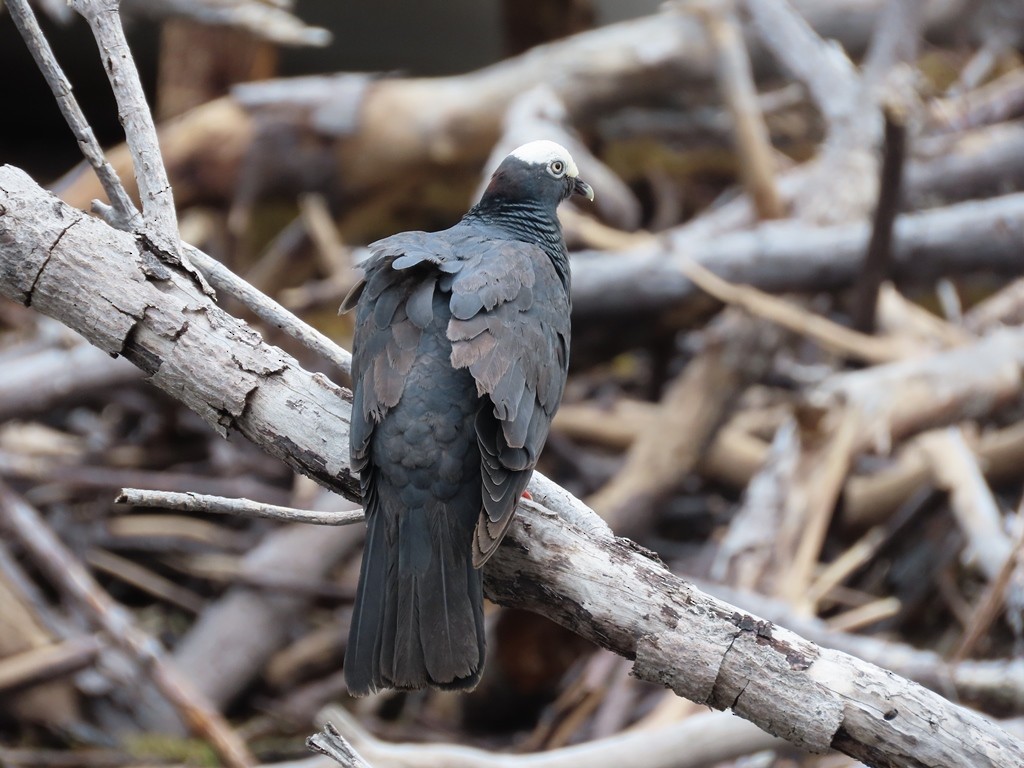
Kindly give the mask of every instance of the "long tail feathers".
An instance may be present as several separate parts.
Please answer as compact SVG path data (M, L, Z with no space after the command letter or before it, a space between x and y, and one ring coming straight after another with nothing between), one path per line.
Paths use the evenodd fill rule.
M351 695L363 695L382 688L413 689L432 687L447 689L472 689L479 680L485 653L481 572L472 566L470 540L452 541L455 523L444 509L405 510L392 516L377 504L376 494L369 494L367 501L368 530L345 660L346 681ZM388 536L388 519L392 521L392 536Z
M364 695L383 687L378 660L379 655L380 631L386 608L388 553L383 518L379 515L368 516L367 533L345 657L344 667L347 686L352 695ZM375 506L371 498L367 498L367 510Z

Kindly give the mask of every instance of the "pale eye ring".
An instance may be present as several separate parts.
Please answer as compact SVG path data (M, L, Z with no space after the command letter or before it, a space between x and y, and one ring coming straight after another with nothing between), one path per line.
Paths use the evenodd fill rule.
M554 160L549 165L549 170L554 176L559 177L563 175L566 169L564 161L558 160Z

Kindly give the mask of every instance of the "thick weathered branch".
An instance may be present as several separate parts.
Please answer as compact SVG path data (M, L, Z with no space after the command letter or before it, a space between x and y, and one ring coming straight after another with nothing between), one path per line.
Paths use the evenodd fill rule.
M552 515L529 514L521 518L500 556L484 573L489 595L500 603L539 611L595 642L636 660L633 673L639 678L667 685L680 695L716 708L727 708L803 748L819 751L832 747L874 766L1005 766L1024 760L1024 746L976 714L959 708L918 685L842 653L820 648L789 632L700 593L625 540L594 542Z
M718 708L729 708L763 728L808 749L836 748L875 766L969 765L984 768L1024 762L1024 746L988 721L911 682L849 656L825 649L695 590L629 542L583 532L554 513L526 504L508 539L486 573L489 594L500 602L535 609L607 648L636 661L636 676L669 685L679 694ZM346 462L349 405L339 388L302 370L285 353L270 346L214 306L178 271L148 275L135 240L56 202L18 170L0 167L0 293L69 324L106 351L123 354L150 374L151 380L200 413L219 431L237 431L325 485L355 497Z

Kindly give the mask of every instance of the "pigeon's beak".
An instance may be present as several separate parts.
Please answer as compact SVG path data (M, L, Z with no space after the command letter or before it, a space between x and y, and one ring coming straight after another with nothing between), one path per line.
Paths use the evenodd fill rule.
M581 195L585 197L590 201L593 202L594 198L594 192L591 186L578 177L573 179L573 184L572 193Z

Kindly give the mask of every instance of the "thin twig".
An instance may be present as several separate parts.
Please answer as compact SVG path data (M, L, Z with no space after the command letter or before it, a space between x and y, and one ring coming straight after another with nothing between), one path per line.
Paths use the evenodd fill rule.
M830 591L841 584L854 572L870 561L887 539L886 530L881 526L876 526L868 530L865 534L833 561L823 567L809 587L805 595L806 603L812 607L812 614L816 614L818 605Z
M119 113L135 166L137 182L143 202L143 214L139 214L112 167L106 160L96 138L72 94L70 85L25 0L15 0L10 4L15 22L54 96L83 153L97 174L112 205L111 223L124 230L140 232L166 261L180 266L192 275L206 294L213 296L212 289L181 253L175 209L170 185L160 152L156 132L135 64L127 45L118 11L119 0L69 0L74 9L86 18L105 57L104 64L119 107Z
M361 522L365 519L362 510L338 512L317 512L261 503L245 499L235 499L189 492L185 493L169 492L129 488L123 488L114 503L186 511L266 518L287 522L337 526Z
M94 570L103 572L154 596L161 600L176 606L195 615L201 614L205 605L205 601L195 593L148 568L128 558L120 556L100 547L92 547L85 553L83 560Z
M743 182L760 219L782 218L784 210L774 176L774 161L768 130L758 104L751 63L739 24L734 11L713 7L700 10L716 52L716 70L719 89L732 117L734 138Z
M32 556L38 566L61 592L78 606L93 624L107 632L115 643L140 662L142 667L150 674L155 685L176 709L188 727L209 741L229 768L248 768L256 763L247 747L224 719L194 687L191 681L181 676L166 656L161 644L138 627L129 613L105 592L72 552L57 539L37 511L18 496L0 479L0 522Z
M341 347L319 331L304 322L291 312L235 274L214 258L188 244L183 244L183 248L192 262L206 277L215 288L234 297L266 323L281 330L311 351L328 361L347 375L351 374L351 353Z
M738 285L728 282L693 260L682 263L680 271L699 288L720 301L740 307L771 322L812 339L830 351L873 363L891 362L914 356L917 347L899 338L878 338L854 331L787 301L747 285Z
M788 566L779 576L776 593L809 613L811 609L806 597L842 487L857 449L857 441L863 418L857 405L838 405L815 423L813 414L809 414L813 424L802 424L793 481L784 499L783 523L788 526L792 522L800 527L794 534L797 542L791 551L781 553L789 559Z
M1015 570L1020 565L1022 552L1024 548L1024 527L1021 527L1015 539L1011 553L995 576L985 588L972 613L966 629L952 657L952 661L959 662L965 659L972 651L998 616L1007 599L1007 590ZM1024 510L1023 501L1019 513Z
M906 129L903 116L894 109L886 106L883 110L885 120L883 159L878 199L873 221L872 231L861 274L855 289L856 302L851 313L854 327L862 333L869 334L874 332L879 291L883 282L888 279L892 257L892 233L899 207L904 161L906 154Z
M56 60L26 0L13 0L9 4L14 21L50 87L67 122L75 136L84 155L95 170L112 205L97 203L94 207L109 224L126 231L138 231L145 223L110 164L106 160L98 141L72 92L70 84ZM346 373L350 373L351 355L322 334L301 321L293 314L255 289L210 256L187 244L180 244L187 261L194 262L214 287L232 295L264 321L280 329ZM139 101L138 92L121 83L125 79L138 78L130 55L125 48L123 76L110 75L123 116L127 103L136 105L135 111L146 113L138 122L125 122L126 136L135 158L140 192L146 200L144 184L159 186L161 178L168 195L158 197L156 204L148 209L154 215L161 210L166 196L174 216L170 189L156 143L155 129L144 100ZM149 183L145 165L140 165L139 157L148 158L155 147L158 168L147 171L158 175ZM79 0L73 4L76 10L90 19L97 14L89 0ZM151 132L152 140L139 144L132 131ZM109 24L102 25L103 35L123 36L118 22L116 30L107 31ZM174 251L179 251L176 218L163 226L174 225ZM97 37L102 50L105 44ZM108 58L109 65L113 67L113 59Z
M32 648L0 659L0 694L11 695L19 689L74 673L92 664L104 646L103 640L94 635L84 635L62 642Z
M1024 110L1024 69L1014 69L980 88L954 96L934 100L928 107L929 121L941 131L964 131L981 126L999 123L1019 116Z
M990 583L997 579L1006 562L1012 558L1014 549L1013 542L1004 530L1000 507L985 479L977 457L968 446L961 428L956 426L932 432L921 438L921 444L937 485L948 491L952 512L967 539L967 554Z
M351 253L339 236L338 229L324 196L318 193L305 193L299 199L300 216L315 247L314 252L320 267L328 276L339 277L345 272L350 272L352 268Z
M110 163L106 160L98 141L72 92L72 87L57 61L27 0L8 0L7 5L17 28L56 99L59 108L76 139L83 154L95 172L113 207L114 213L112 224L123 230L134 230L142 224L142 218Z
M307 738L306 745L308 749L326 755L345 768L370 768L369 764L363 759L345 739L334 725L328 721L323 727L321 731Z
M97 42L106 72L118 106L119 117L124 127L127 144L132 157L142 206L145 232L162 250L173 257L179 256L180 246L173 195L160 150L154 122L146 101L138 71L126 40L119 14L119 0L68 0L71 7L87 21Z
M873 601L864 605L856 607L832 617L825 622L830 630L849 633L892 617L898 614L902 608L902 604L896 597L885 597Z
M1016 279L981 301L964 314L964 326L970 332L977 335L983 335L1001 327L1024 324L1024 279Z

